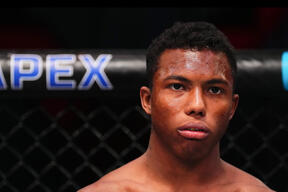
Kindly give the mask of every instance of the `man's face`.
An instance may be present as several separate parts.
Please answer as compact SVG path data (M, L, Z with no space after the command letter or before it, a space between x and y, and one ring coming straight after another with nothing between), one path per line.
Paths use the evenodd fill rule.
M209 50L203 50L199 51L179 49L171 49L163 52L159 59L158 68L153 78L153 86L152 91L145 87L141 87L141 99L144 110L151 116L152 124L152 135L157 142L156 143L160 145L178 157L185 159L197 159L202 158L219 148L219 142L225 131L234 113L238 103L238 95L232 93L233 81L229 64L225 53L216 53Z

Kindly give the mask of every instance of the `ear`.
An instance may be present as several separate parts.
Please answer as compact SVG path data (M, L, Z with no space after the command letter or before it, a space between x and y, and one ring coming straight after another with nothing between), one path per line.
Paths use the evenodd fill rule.
M232 99L232 106L229 118L230 121L234 115L235 112L237 108L239 101L239 95L237 94L233 94Z
M142 86L140 89L140 97L143 110L149 115L151 115L151 92L149 88L145 86Z

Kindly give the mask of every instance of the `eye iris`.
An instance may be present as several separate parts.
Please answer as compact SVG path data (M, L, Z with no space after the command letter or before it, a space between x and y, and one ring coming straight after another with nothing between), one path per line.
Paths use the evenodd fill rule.
M219 93L220 91L220 89L216 87L212 87L214 88L211 88L211 91L214 93Z
M173 88L176 89L180 89L181 87L181 85L179 84L173 84Z

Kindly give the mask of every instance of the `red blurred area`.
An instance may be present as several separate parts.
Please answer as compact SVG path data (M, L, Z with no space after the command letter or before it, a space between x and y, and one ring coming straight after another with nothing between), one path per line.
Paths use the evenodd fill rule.
M49 49L58 48L59 44L54 36L47 29L43 29L38 27L33 27L11 26L1 26L0 29L0 49Z
M272 33L278 29L283 23L287 22L288 8L277 8L274 7L270 8L255 8L250 23L245 25L234 25L218 26L227 36L235 48L239 49L254 48L262 48L265 43L267 38L269 38Z

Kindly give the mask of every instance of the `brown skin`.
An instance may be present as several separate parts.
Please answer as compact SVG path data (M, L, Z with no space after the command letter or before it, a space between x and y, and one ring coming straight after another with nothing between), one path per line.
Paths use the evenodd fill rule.
M78 191L79 192L194 192L247 192L272 192L269 188L256 178L227 163L220 158L219 149L219 143L237 107L239 96L233 93L233 80L229 63L225 54L204 50L199 51L193 50L173 49L164 51L159 60L158 68L154 76L152 92L148 87L141 87L140 94L142 106L146 113L151 115L152 127L148 150L142 156L112 172L106 175L96 182ZM188 139L179 134L178 128L189 123L201 124L208 129L208 136L201 139L194 138Z

